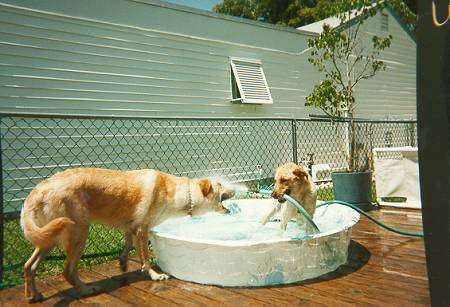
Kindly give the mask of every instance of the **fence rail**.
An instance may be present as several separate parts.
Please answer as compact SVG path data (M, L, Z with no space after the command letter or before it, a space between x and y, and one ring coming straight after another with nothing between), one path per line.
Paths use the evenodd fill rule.
M219 177L232 182L245 182L250 186L261 180L270 180L277 165L292 161L317 169L315 176L316 181L324 182L329 180L329 171L347 168L344 157L347 122L331 122L325 119L305 119L255 118L233 119L97 117L75 116L46 116L15 114L2 114L0 118L0 146L1 150L0 165L1 193L0 197L2 249L0 253L1 277L6 281L21 282L22 265L32 253L32 247L23 236L19 224L19 213L24 199L37 183L57 172L70 167L99 167L117 169L155 168L177 175L192 177ZM416 123L412 121L373 121L357 120L357 141L360 150L369 154L374 147L414 146L416 142ZM87 243L83 264L102 262L112 258L122 249L122 233L94 224ZM43 271L52 272L61 268L62 251L56 249L49 257L54 260L44 266ZM322 189L321 198L333 198L330 187Z

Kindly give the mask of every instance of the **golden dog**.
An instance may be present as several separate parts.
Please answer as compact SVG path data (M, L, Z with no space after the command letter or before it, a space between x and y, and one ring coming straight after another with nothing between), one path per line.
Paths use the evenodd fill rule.
M290 196L300 203L312 218L316 209L317 189L315 185L307 171L293 163L288 163L277 168L275 175L275 187L272 193L272 197L278 200L279 204L270 209L261 221L263 225L267 223L273 215L281 209L281 229L285 232L288 222L294 217L300 225L304 224L306 222L302 214L298 213L297 209L291 205L286 203L284 198L282 197L285 193ZM307 225L307 232L310 233L312 229L308 222Z
M34 188L25 200L21 215L21 221L25 236L37 247L24 267L25 287L25 295L30 302L39 301L44 297L36 290L35 279L35 272L38 265L56 245L61 246L67 254L63 275L67 281L83 294L93 293L97 290L87 286L78 277L77 266L87 239L89 226L92 221L99 222L125 231L125 249L120 258L121 269L126 272L128 256L133 240L141 263L142 271L148 272L152 280L163 280L169 277L165 274L159 274L152 269L149 262L148 235L149 228L155 226L169 218L186 215L198 215L212 211L227 211L220 202L231 197L233 192L225 188L219 183L204 179L190 179L183 177L178 177L151 169L142 170L124 171L90 168L79 168L63 171L40 183Z

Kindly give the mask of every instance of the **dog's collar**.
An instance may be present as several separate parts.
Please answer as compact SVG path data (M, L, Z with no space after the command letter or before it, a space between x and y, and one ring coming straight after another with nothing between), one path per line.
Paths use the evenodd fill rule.
M191 187L191 181L192 180L188 179L188 201L187 208L188 206L187 214L188 216L192 216L194 205L192 202Z

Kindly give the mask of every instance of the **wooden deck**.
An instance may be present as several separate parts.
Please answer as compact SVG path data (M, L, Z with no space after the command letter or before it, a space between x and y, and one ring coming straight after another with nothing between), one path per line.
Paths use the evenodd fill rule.
M78 297L71 287L59 276L39 281L38 285L45 297L46 301L33 305L91 305L95 304L112 306L131 305L230 305L301 305L305 304L335 306L358 305L401 305L405 306L426 305L430 303L424 251L423 239L402 236L385 231L362 217L361 221L354 228L350 247L348 263L334 272L317 279L293 285L258 288L224 288L213 286L205 286L181 281L174 278L160 282L153 282L138 271L121 274L117 261L96 266L88 270L81 270L80 275L83 280L100 286L102 290L99 294L87 297ZM370 214L393 226L417 231L421 230L421 214L417 211L384 209ZM15 306L24 304L22 285L0 291L0 305ZM139 266L131 261L130 270L137 270Z

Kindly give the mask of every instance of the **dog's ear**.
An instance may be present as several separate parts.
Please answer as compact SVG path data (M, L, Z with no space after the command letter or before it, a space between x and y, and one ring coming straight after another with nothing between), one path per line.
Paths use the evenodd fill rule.
M308 173L303 169L301 168L297 168L293 170L293 174L297 177L303 179L303 178L307 178L308 177Z
M204 196L206 197L208 195L212 192L212 187L211 182L207 179L201 179L199 182L200 188L203 195Z

